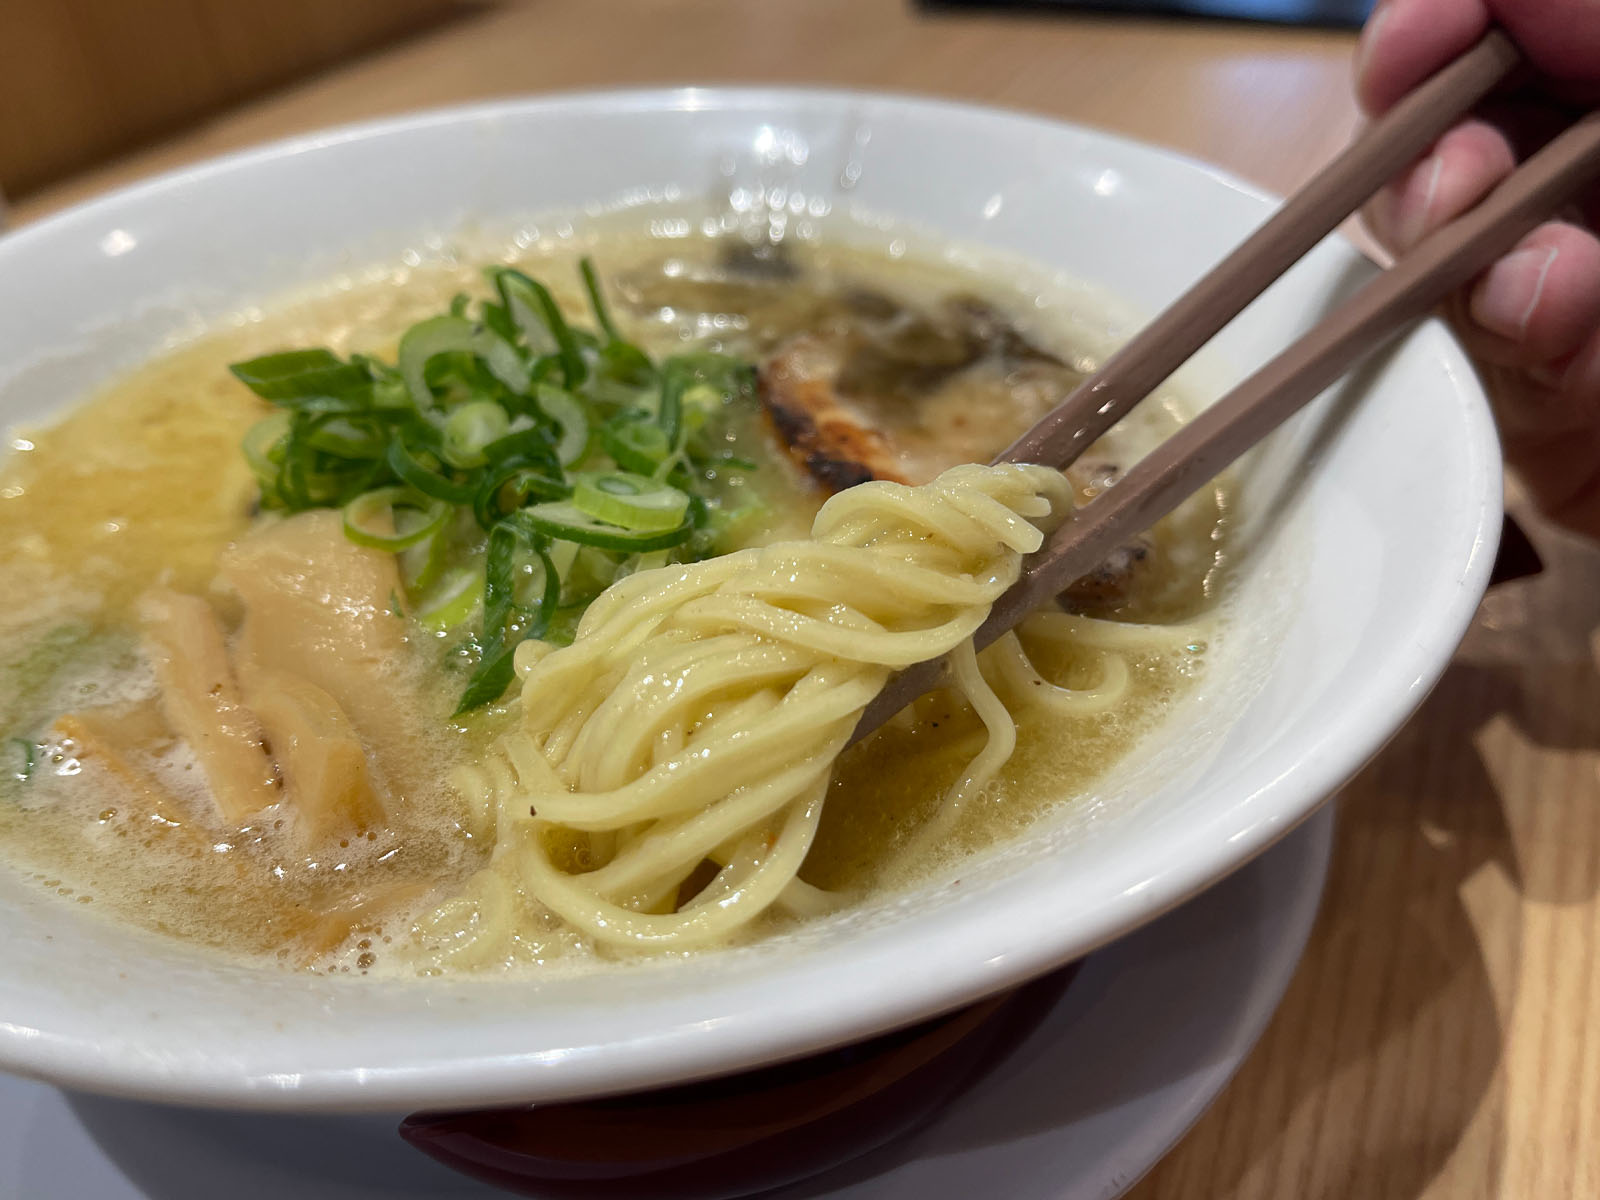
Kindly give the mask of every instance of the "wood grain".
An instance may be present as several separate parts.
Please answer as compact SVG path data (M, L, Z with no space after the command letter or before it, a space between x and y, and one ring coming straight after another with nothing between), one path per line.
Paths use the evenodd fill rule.
M1400 736L1343 792L1334 866L1319 925L1286 1001L1260 1045L1220 1102L1133 1195L1139 1197L1336 1198L1600 1196L1600 1164L1592 1140L1600 1105L1600 1042L1591 1033L1600 976L1594 956L1600 883L1600 683L1595 656L1600 597L1600 555L1588 542L1535 526L1546 572L1492 592L1443 682Z
M5 0L0 16L0 190L15 195L206 113L220 105L329 63L358 49L414 28L459 6L457 0L277 0L263 5L226 0Z
M1402 733L1344 792L1335 860L1321 921L1281 1011L1223 1099L1132 1195L1138 1200L1505 1200L1600 1195L1600 1004L1600 640L1600 552L1529 521L1547 571L1492 594L1441 686ZM1357 121L1348 93L1349 35L1230 26L1064 17L922 15L891 0L613 0L549 0L497 9L217 118L181 138L22 200L15 213L23 221L122 182L245 144L339 121L451 101L569 87L689 81L801 81L939 93L1058 115L1186 150L1279 192L1295 187L1346 141Z
M1346 140L1356 120L1347 95L1348 35L1194 24L1005 16L917 15L895 0L621 0L529 0L452 22L435 33L215 117L180 138L34 194L13 193L14 219L23 220L121 182L241 146L335 123L429 106L505 95L597 86L726 82L814 83L934 93L1052 113L1182 149L1280 189L1299 182Z

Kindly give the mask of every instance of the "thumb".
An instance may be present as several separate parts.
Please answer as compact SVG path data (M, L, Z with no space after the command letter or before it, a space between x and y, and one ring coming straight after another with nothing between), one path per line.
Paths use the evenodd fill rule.
M1600 99L1600 4L1593 0L1489 0L1488 6L1493 17L1516 41L1532 64L1545 75L1577 86L1578 94L1575 98Z

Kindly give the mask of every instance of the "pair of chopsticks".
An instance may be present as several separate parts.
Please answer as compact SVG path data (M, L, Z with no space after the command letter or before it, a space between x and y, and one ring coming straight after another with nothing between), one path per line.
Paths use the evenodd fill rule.
M1600 175L1600 110L1581 117L1514 172L1477 207L1433 233L1292 345L1170 437L1054 532L974 636L980 650L1052 599L1128 539L1153 525L1365 357L1392 341L1456 289L1472 279ZM1523 61L1505 34L1493 31L1378 120L1229 256L1108 360L1104 367L996 459L1066 467L1394 175L1418 156ZM944 660L932 660L899 672L864 712L851 740L859 740L944 678Z

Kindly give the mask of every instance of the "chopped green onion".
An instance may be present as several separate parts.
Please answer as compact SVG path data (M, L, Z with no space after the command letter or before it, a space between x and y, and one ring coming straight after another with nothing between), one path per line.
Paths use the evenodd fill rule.
M504 408L492 401L475 401L463 405L451 412L444 425L441 447L442 458L453 466L466 469L483 465L486 461L485 448L507 435L511 422Z
M524 514L514 514L491 530L485 561L484 624L485 643L480 664L469 681L455 711L458 716L499 698L512 678L514 649L521 640L539 637L547 627L559 601L560 579L537 534L520 519ZM529 593L535 596L532 605L521 601Z
M332 416L305 436L314 448L345 458L366 459L381 459L386 455L389 438L380 426L363 426L344 416Z
M721 390L706 383L697 383L684 389L681 395L681 402L685 407L708 411L714 410L723 403L725 396Z
M671 454L671 447L666 434L659 426L646 418L630 414L624 414L610 421L601 431L601 446L621 468L640 474L652 475Z
M277 478L277 491L287 506L296 511L317 506L340 507L374 485L385 467L381 461L340 458L318 450L313 439L320 428L336 418L330 415L298 410L292 414L289 432L283 445L283 462Z
M492 330L485 328L477 331L474 336L474 350L486 363L491 374L512 393L524 393L530 385L530 369L516 349Z
M429 536L397 553L401 582L408 595L413 597L432 587L446 565L450 540L447 528L442 525Z
M481 358L494 378L513 392L522 392L528 387L529 371L516 350L492 331L479 328L463 316L449 315L429 319L411 327L401 339L398 354L399 372L416 407L426 409L435 406L435 397L427 376L428 365L437 357L448 354L462 354Z
M511 312L531 345L536 345L545 337L554 344L567 388L575 388L582 384L588 372L576 338L550 293L545 287L522 272L510 267L492 269L492 277L505 305Z
M282 352L231 365L230 371L257 395L272 401L283 401L316 396L338 396L371 383L371 377L362 365L343 362L326 348Z
M677 529L683 524L690 500L684 492L646 476L621 471L585 473L576 477L571 503L581 512L600 521L638 532L662 532Z
M589 424L582 405L571 393L548 384L539 384L536 390L536 397L539 408L560 427L561 435L556 447L556 457L563 467L572 465L584 456L589 443Z
M514 658L516 644L506 646L496 646L492 653L486 650L480 665L470 678L453 715L459 717L501 698L514 676Z
M494 266L486 271L486 276L495 287L501 299L501 307L511 325L517 330L532 352L540 358L554 354L558 349L557 340L545 322L541 303L534 289L535 282L522 273Z
M682 430L682 396L686 383L683 372L671 369L670 364L663 374L660 399L657 410L656 421L662 431L669 446L675 451L680 444L680 437Z
M239 380L279 410L247 431L242 448L267 506L295 512L321 507L342 509L346 533L356 543L395 553L401 582L393 607L435 633L467 631L480 656L459 707L463 713L500 696L511 679L514 648L525 637L568 642L585 605L622 574L712 553L727 522L714 519L731 500L717 472L735 464L725 442L735 427L720 415L734 402L755 398L750 365L718 354L684 353L658 363L619 335L593 262L579 266L597 331L573 328L543 284L510 267L486 271L498 299L454 298L448 312L413 325L400 340L396 366L359 353L344 359L323 347L263 356L232 367ZM574 470L591 457L600 457L599 470Z
M589 603L617 579L620 562L618 555L610 551L557 539L551 546L551 559L557 563L562 582L560 605L565 606Z
M467 623L478 610L484 592L479 572L465 567L456 567L445 573L435 588L417 603L418 622L434 633L446 633Z
M655 369L647 355L636 346L622 341L611 341L600 349L598 360L609 376L619 383L643 388L653 382L656 374Z
M284 455L284 446L290 430L291 418L287 412L275 412L253 425L242 440L242 451L254 474L264 491L270 488L275 490Z
M514 574L517 551L523 540L520 532L513 524L501 523L491 530L486 553L484 604L484 634L489 648L504 641L515 604Z
M614 343L621 340L613 323L599 283L598 276L591 259L586 256L580 260L580 270L597 324L604 333L608 342Z
M513 461L499 467L485 478L473 500L474 514L483 530L490 530L504 517L524 505L530 497L542 499L560 499L570 494L570 487L556 474L552 474L539 467L529 466Z
M397 436L390 443L387 454L388 466L400 480L422 494L455 505L471 503L477 492L477 486L471 482L456 483L424 466L407 447L402 436Z
M450 515L449 506L439 501L420 495L405 487L386 487L363 493L344 507L344 528L347 537L358 544L383 550L398 551L414 545L438 532Z
M594 372L588 387L590 398L595 402L616 410L640 408L654 411L659 390L656 369L647 356L635 346L620 340L605 343L597 352Z
M553 446L551 435L546 427L538 427L514 431L484 447L485 460L496 466L519 465L537 466L558 477L561 473L561 465Z
M525 520L530 527L547 536L605 549L629 553L672 547L685 541L692 531L690 524L685 523L674 529L663 531L630 530L595 519L568 501L554 501L523 509L516 515Z

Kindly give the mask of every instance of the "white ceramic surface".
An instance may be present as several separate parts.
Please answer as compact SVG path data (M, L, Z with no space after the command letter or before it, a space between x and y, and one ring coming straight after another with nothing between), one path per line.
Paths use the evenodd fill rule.
M1017 983L1146 922L1239 866L1302 820L1401 724L1441 671L1482 593L1499 526L1499 458L1484 402L1467 360L1439 326L1423 326L1383 362L1297 419L1245 473L1240 524L1251 547L1238 571L1237 620L1187 707L1132 764L1014 848L972 863L954 880L814 926L803 935L695 961L511 981L355 980L289 975L232 963L92 919L16 877L0 873L0 1066L86 1089L172 1101L276 1109L388 1109L592 1095L736 1069L865 1036ZM928 101L825 92L682 90L523 101L423 115L322 134L217 161L91 203L0 240L0 422L41 418L195 325L277 292L422 247L472 223L511 231L525 215L650 212L711 192L757 198L763 217L892 244L904 223L1027 258L1116 294L1119 331L1173 297L1264 216L1270 201L1208 168L1114 138L1025 116ZM1236 379L1311 323L1332 298L1370 270L1348 246L1330 240L1226 331L1191 378L1202 388Z
M1034 1032L927 1126L868 1156L770 1196L768 1200L965 1200L1003 1188L1004 1200L1109 1200L1125 1191L1172 1146L1232 1076L1256 1041L1288 984L1315 916L1331 845L1331 805L1272 850L1180 909L1093 955ZM0 1200L282 1200L485 1200L503 1193L453 1174L405 1146L394 1132L397 1118L207 1113L60 1092L43 1085L0 1077Z

